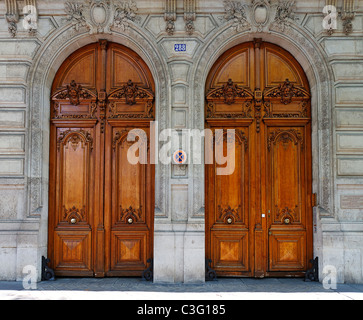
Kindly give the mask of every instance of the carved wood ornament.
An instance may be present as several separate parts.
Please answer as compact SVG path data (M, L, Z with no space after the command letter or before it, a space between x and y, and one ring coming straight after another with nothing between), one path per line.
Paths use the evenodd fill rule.
M120 205L120 215L119 222L129 224L131 224L139 222L142 218L142 212L141 208L136 209L131 206L129 208L125 209L123 209Z
M210 90L206 97L206 119L221 118L254 118L257 122L257 130L259 133L259 124L262 118L294 118L298 117L302 118L307 117L307 104L310 98L310 94L302 87L296 86L287 79L285 82L271 88L266 88L263 92L257 88L253 94L250 88L245 87L241 87L234 83L230 78L227 83L218 88ZM275 102L280 103L286 106L294 102L300 103L300 111L296 112L289 111L276 113L271 111L271 104ZM240 105L240 111L236 112L216 112L216 104L223 104L230 106L236 104ZM252 112L252 105L254 105L254 112ZM264 110L261 109L264 105Z
M218 205L218 219L221 220L226 224L233 224L241 221L240 213L241 205L240 205L236 208L231 208L231 206L229 206L222 208L221 205Z
M78 148L79 144L81 143L82 145L87 144L89 145L91 152L93 149L93 139L91 135L88 131L82 130L74 130L70 129L60 133L57 139L57 149L60 150L61 144L65 145L66 143L70 143L74 151Z

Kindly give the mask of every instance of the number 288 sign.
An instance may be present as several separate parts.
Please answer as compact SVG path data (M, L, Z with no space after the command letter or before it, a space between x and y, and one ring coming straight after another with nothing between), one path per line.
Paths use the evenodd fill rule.
M174 51L177 52L186 52L186 44L175 44L174 47Z

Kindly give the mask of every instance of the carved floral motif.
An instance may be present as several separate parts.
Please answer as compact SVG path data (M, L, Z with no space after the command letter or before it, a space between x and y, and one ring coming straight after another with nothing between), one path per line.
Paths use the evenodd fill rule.
M111 27L115 27L120 29L125 32L129 27L130 22L137 22L140 20L137 14L138 9L135 2L131 0L126 1L114 0L90 0L78 1L72 0L65 2L65 10L67 14L66 20L71 22L75 30L78 31L82 27L87 28L91 34L104 33L111 33Z
M279 209L277 205L275 205L276 211L276 218L275 220L285 224L290 224L296 221L298 221L298 206L296 205L294 209L291 209L287 207L283 208L284 209Z
M271 89L269 89L265 92L264 93L264 97L267 98L281 98L280 102L286 105L291 103L293 98L303 98L308 99L309 95L305 89L299 87L295 87L289 80L290 79L286 79L286 81L278 86Z
M74 206L72 208L68 209L66 209L63 205L63 220L65 220L69 222L70 223L74 224L85 221L86 217L86 207L84 206L80 209L79 209Z
M233 224L241 221L240 212L241 206L240 204L237 208L233 208L232 210L231 206L228 206L224 208L221 207L221 205L218 205L218 219L224 221L224 223L229 224Z
M236 98L248 98L252 96L252 93L248 90L250 89L240 87L236 84L233 83L232 79L229 79L227 83L225 84L220 88L215 89L208 93L207 98L208 100L213 99L218 99L223 98L225 103L229 105L231 105L235 103L236 102Z
M73 79L70 84L71 85L67 85L66 89L55 95L55 99L63 100L68 99L72 105L78 106L80 103L82 98L83 99L88 99L92 98L92 96L87 90L83 89L81 85L76 83Z
M279 2L277 6L275 19L274 23L278 26L279 30L283 32L290 22L294 20L295 0L289 1L283 0L279 0Z
M110 96L113 98L119 98L117 99L125 98L127 104L132 105L136 104L136 98L138 98L142 99L147 97L148 96L146 92L144 90L140 90L140 88L130 80L129 79L128 83L115 93Z
M128 224L132 224L138 222L142 219L142 212L141 208L136 209L131 206L129 208L125 209L122 208L122 206L120 206L120 213L119 222L127 223Z
M225 15L221 18L227 21L233 21L233 27L237 32L241 32L244 29L250 26L250 24L247 20L247 15L246 13L248 9L248 5L244 4L240 2L236 1L224 0L226 1L223 1L225 11Z
M283 146L286 148L289 143L292 142L296 145L300 142L302 150L304 147L304 140L302 135L300 131L293 129L287 129L289 130L281 129L277 129L279 130L272 131L269 136L267 146L269 151L271 150L272 144L277 142L278 141L282 141Z
M84 129L74 131L70 129L60 133L57 139L57 149L60 150L61 144L66 144L64 143L70 142L71 145L74 151L75 150L77 149L80 143L85 143L89 144L90 150L93 150L93 139L91 134L87 131L83 130Z

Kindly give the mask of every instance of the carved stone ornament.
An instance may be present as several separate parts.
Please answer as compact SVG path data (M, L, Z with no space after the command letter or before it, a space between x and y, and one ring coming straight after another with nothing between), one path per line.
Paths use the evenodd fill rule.
M126 1L114 0L84 0L82 1L73 0L65 2L65 10L67 14L66 20L71 22L75 30L79 31L81 27L87 28L90 32L90 34L107 33L111 33L111 27L115 27L125 31L129 28L130 21L135 22L139 21L137 14L138 9L135 2L131 0Z
M252 0L251 4L245 4L239 1L226 0L224 3L225 14L222 18L222 20L229 21L234 21L232 26L238 33L245 29L249 29L254 32L268 32L270 28L273 24L277 25L280 31L284 31L286 26L294 19L295 0L279 0L274 3L270 0Z
M164 18L166 22L166 29L165 29L168 34L168 35L172 36L174 34L175 30L176 13L176 0L166 0L165 5L165 11Z
M196 7L195 0L184 0L184 20L186 25L185 26L186 33L189 35L191 35L194 33L195 29L194 22L196 19Z
M6 7L6 11L5 15L8 25L8 30L11 36L11 37L15 37L17 32L17 24L19 21L19 15L17 1L15 0L5 0Z
M24 17L24 22L23 24L26 30L28 31L29 35L33 35L34 36L38 27L38 13L36 5L36 0L25 0L24 3L23 11Z
M277 8L274 22L282 33L285 29L290 23L290 22L294 20L295 0L291 1L290 1L279 0L277 7Z
M233 29L234 27L237 32L240 32L246 28L250 28L250 24L247 19L248 5L242 3L242 2L226 0L224 1L223 2L225 11L225 15L220 18L229 21L233 21Z
M262 32L264 27L268 24L271 18L270 14L271 8L271 1L269 0L253 0L252 5L251 15L252 25L256 27L258 32Z
M341 14L341 18L343 21L343 26L345 34L348 35L353 31L353 26L352 22L355 17L354 6L354 0L344 0L344 2L343 9Z

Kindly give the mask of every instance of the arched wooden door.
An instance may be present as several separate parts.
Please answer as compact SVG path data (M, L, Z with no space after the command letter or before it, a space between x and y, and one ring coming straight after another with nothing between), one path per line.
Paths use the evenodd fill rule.
M148 267L147 260L152 258L153 238L154 177L154 167L150 164L133 164L128 161L128 151L135 142L148 144L149 138L150 123L154 118L154 83L149 69L139 56L132 51L120 45L102 40L78 50L65 61L59 70L53 83L51 99L50 169L49 196L49 237L48 256L51 260L52 267L58 276L138 276ZM132 138L128 133L134 129Z
M212 260L212 268L221 276L242 276L253 277L276 276L302 276L309 267L309 261L312 257L312 185L311 132L311 107L308 81L302 69L293 56L278 46L257 40L233 48L221 56L212 69L206 82L206 127L214 131L216 146L219 140L227 144L226 129L235 129L235 158L227 156L228 160L235 160L235 169L231 175L218 175L217 170L226 166L216 162L206 165L206 243L207 257ZM217 136L217 129L224 129L224 134ZM223 149L226 156L227 149L225 145Z

